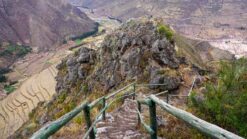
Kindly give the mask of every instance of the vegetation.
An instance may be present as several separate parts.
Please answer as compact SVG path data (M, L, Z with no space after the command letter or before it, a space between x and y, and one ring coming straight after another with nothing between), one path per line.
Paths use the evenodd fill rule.
M7 80L7 79L4 75L0 74L0 83L8 81Z
M203 101L199 101L198 97L199 95L194 93L191 97L192 106L200 116L204 117L210 122L215 123L223 127L242 136L247 137L247 96L247 59L240 59L230 63L224 62L221 63L221 67L219 71L217 80L206 83L206 87L207 91L204 95Z
M4 90L5 90L7 94L9 94L16 90L16 88L14 86L10 85L6 85L5 87L4 85Z
M80 45L82 41L81 39L76 39L75 41L76 45Z
M58 96L57 100L58 104L60 104L64 102L67 96L67 93L66 92L62 92L61 95Z
M11 71L9 68L0 68L0 74L5 74Z
M81 124L85 123L84 118L85 120L84 115L80 114L78 114L73 120L73 122L77 123L79 125L83 125Z
M7 78L3 75L5 74L11 71L10 70L9 68L0 68L0 83L8 81L7 80Z
M32 49L28 46L20 45L13 44L9 44L9 45L5 47L3 51L0 52L0 56L11 55L15 55L19 57L25 56L27 53L31 52Z
M158 25L157 29L159 34L161 35L165 35L168 40L171 41L173 40L174 33L173 32L168 26L161 24L159 25Z
M96 23L96 26L93 31L85 33L79 36L73 37L70 39L74 41L79 39L80 40L81 40L88 37L93 35L97 33L98 31L99 23Z
M31 52L32 49L28 46L18 45L11 43L5 46L2 46L0 43L0 55L1 57L5 57L5 59L7 59L11 60L16 58L25 56L27 53ZM9 71L10 73L10 69L8 68L0 68L0 83L6 82L7 80L7 79L4 74L8 73ZM11 93L14 89L13 87L8 87L10 86L6 87L7 92ZM8 66L6 65L5 65L6 67Z

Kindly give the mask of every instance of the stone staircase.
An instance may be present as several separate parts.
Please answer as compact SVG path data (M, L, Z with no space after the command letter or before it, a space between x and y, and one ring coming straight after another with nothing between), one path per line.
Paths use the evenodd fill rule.
M0 133L1 139L5 139L6 138L13 133L22 126L22 124L28 120L28 116L31 111L36 107L39 102L44 101L50 100L53 94L55 94L55 86L56 84L55 77L57 73L57 68L56 70L55 66L51 66L38 74L36 74L32 76L27 80L15 91L9 95L4 100L0 101Z
M101 139L133 139L148 138L148 136L144 136L139 130L137 121L138 123L137 110L136 112L137 105L135 101L130 99L126 99L124 102L124 104L118 109L106 115L106 120L104 121L99 122L96 126L97 130L96 138Z

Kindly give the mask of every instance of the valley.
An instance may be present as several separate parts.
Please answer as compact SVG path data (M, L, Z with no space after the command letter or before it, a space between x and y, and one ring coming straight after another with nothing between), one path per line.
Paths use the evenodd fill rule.
M122 21L125 21L131 18L136 18L145 16L151 18L163 18L164 23L168 24L177 32L192 39L195 39L209 42L214 46L221 49L228 50L233 53L237 55L237 57L246 56L247 50L247 12L246 8L247 4L245 0L237 0L239 1L231 0L227 1L221 0L214 1L210 0L192 0L184 1L180 0L172 1L168 0L160 1L159 0L154 2L151 0L127 0L123 1L115 0L114 1L110 0L70 0L73 5L86 8L90 15L101 17L99 16L106 16L118 19Z
M59 34L59 31L43 27L43 23L38 25L46 32L39 33L40 30L28 31L37 35L30 36L25 34L23 39L15 36L14 41L19 42L25 40L23 44L32 44L34 51L19 59L13 62L10 67L13 70L6 75L8 80L19 82L13 85L17 89L8 95L0 91L0 136L5 139L20 129L23 134L30 131L24 131L30 129L37 128L35 124L41 125L45 123L46 119L38 119L42 123L30 122L30 115L38 105L48 106L55 99L54 95L63 92L70 83L67 77L59 78L56 76L63 74L63 70L65 70L69 77L71 73L75 74L79 74L78 66L78 73L74 73L73 69L61 69L57 68L61 63L62 60L69 60L77 53L84 55L84 51L80 51L82 47L88 48L97 51L102 45L108 49L103 49L105 52L106 60L96 66L102 66L102 71L97 71L94 76L95 71L90 71L89 81L82 79L75 80L76 85L81 84L80 80L84 82L88 85L99 82L96 86L103 92L114 87L119 87L120 79L129 82L133 76L132 72L147 77L154 78L153 74L160 74L166 76L166 72L174 76L183 76L178 79L168 78L173 83L178 81L180 85L180 79L184 81L181 86L177 91L179 95L187 95L193 81L192 76L201 76L201 80L209 80L205 77L200 75L200 70L208 72L207 68L212 68L206 64L221 60L234 60L233 56L230 53L234 54L236 58L247 57L247 12L245 7L247 3L243 0L236 1L235 3L231 0L227 1L219 0L215 1L201 0L203 1L194 0L184 1L178 0L174 1L166 0L164 1L158 0L154 2L149 0L126 0L122 1L116 0L69 0L71 4L77 7L80 11L73 10L69 7L64 8L73 11L71 14L74 25L70 27L67 22L70 18L58 17L61 22L66 22L60 26L68 25L67 31L80 36L81 31L91 31L98 22L98 32L84 38L77 37L71 40L71 33ZM176 32L174 45L177 53L172 49L160 52L160 50L152 49L152 51L159 50L156 54L160 56L158 60L154 58L150 62L148 58L150 50L145 50L146 61L142 61L141 55L135 55L135 53L139 53L142 48L140 44L154 47L154 45L161 45L161 43L156 44L152 42L139 41L138 38L132 38L131 34L143 35L142 32L131 32L135 29L144 26L148 28L143 31L154 31L147 26L151 25L145 20L151 20L162 19L162 23L168 24L172 30ZM118 43L118 47L130 47L131 51L126 48L122 48L121 51L126 51L126 54L119 53L120 50L110 50L107 45L115 46L114 43ZM173 57L173 55L182 55L189 61L184 61L175 57L170 61L170 57L166 59L169 56ZM112 51L120 57L118 62L111 54ZM132 27L131 18L138 18L141 22L134 22ZM173 68L177 63L181 64L177 72ZM88 69L92 64L90 66L79 63L82 68ZM161 64L162 60L169 63L167 67ZM175 99L176 103L181 103L184 107L184 101L180 102L180 99ZM135 65L130 59L135 59L139 65ZM82 20L77 20L78 13L82 16ZM142 67L145 71L133 69ZM30 23L33 28L36 22L34 21ZM166 46L172 46L166 40ZM115 72L117 66L123 66ZM85 20L84 25L78 25ZM5 35L5 39L0 37L0 40L7 40ZM143 68L146 66L151 69L148 70ZM121 36L124 29L125 36ZM72 96L67 99L76 99ZM167 51L171 53L164 56ZM159 37L155 36L153 41ZM134 78L139 79L140 75ZM189 5L189 1L194 4ZM65 42L60 43L65 38ZM136 46L141 47L136 50ZM135 23L138 27L134 28ZM106 72L104 75L100 72ZM148 72L152 72L149 76ZM97 77L97 81L93 79ZM51 23L52 26L56 24ZM156 71L157 66L159 70Z
M12 66L13 71L6 75L9 80L16 80L19 82L14 86L18 89L7 96L3 94L0 96L2 100L0 102L0 135L5 138L14 133L18 129L29 119L29 115L32 111L39 103L43 102L47 102L51 100L53 95L56 94L56 82L55 78L57 73L56 65L60 63L60 61L69 55L74 53L78 49L81 47L86 47L94 49L97 49L102 41L105 35L110 32L115 28L119 26L119 23L113 21L106 18L95 19L96 21L100 23L99 30L98 34L93 35L83 39L79 39L74 41L70 41L52 50L46 52L32 53L28 54L23 58L15 62ZM102 30L106 30L102 32Z

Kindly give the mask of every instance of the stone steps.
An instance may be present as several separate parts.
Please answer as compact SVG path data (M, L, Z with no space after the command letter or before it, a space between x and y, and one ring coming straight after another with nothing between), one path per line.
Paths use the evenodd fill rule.
M106 120L100 122L96 124L97 132L96 137L99 139L117 139L122 138L129 139L144 138L144 136L138 131L137 126L138 119L136 110L137 106L136 102L132 100L128 99L126 99L123 105L117 110L107 115Z

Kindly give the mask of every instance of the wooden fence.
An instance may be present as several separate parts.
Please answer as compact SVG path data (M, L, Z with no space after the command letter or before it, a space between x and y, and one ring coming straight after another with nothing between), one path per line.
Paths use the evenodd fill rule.
M168 91L164 91L155 95L151 95L145 99L141 100L136 100L138 107L137 111L138 119L138 124L143 125L149 134L151 139L157 139L157 131L156 106L158 105L167 112L180 119L201 132L211 137L221 139L244 139L244 138L223 129L217 126L198 118L190 113L177 108L168 104L169 100L169 95ZM73 119L78 114L83 111L87 127L87 131L82 139L90 138L91 139L95 139L95 134L96 132L95 127L97 123L101 120L105 120L106 110L115 102L121 99L124 99L130 97L136 98L136 88L140 86L161 85L164 84L140 84L132 83L114 92L107 96L104 96L90 103L86 101L80 105L70 112L66 114L57 120L43 127L32 135L31 139L46 139L50 136L54 134L67 123ZM150 121L150 125L147 125L144 121L141 115L141 105L146 105L149 107ZM92 122L90 111L94 108L99 105L100 103L102 106L101 110L95 118ZM158 98L157 96L162 94L166 94L166 102ZM122 92L123 94L117 97L116 96ZM111 100L107 105L107 103L111 98Z

